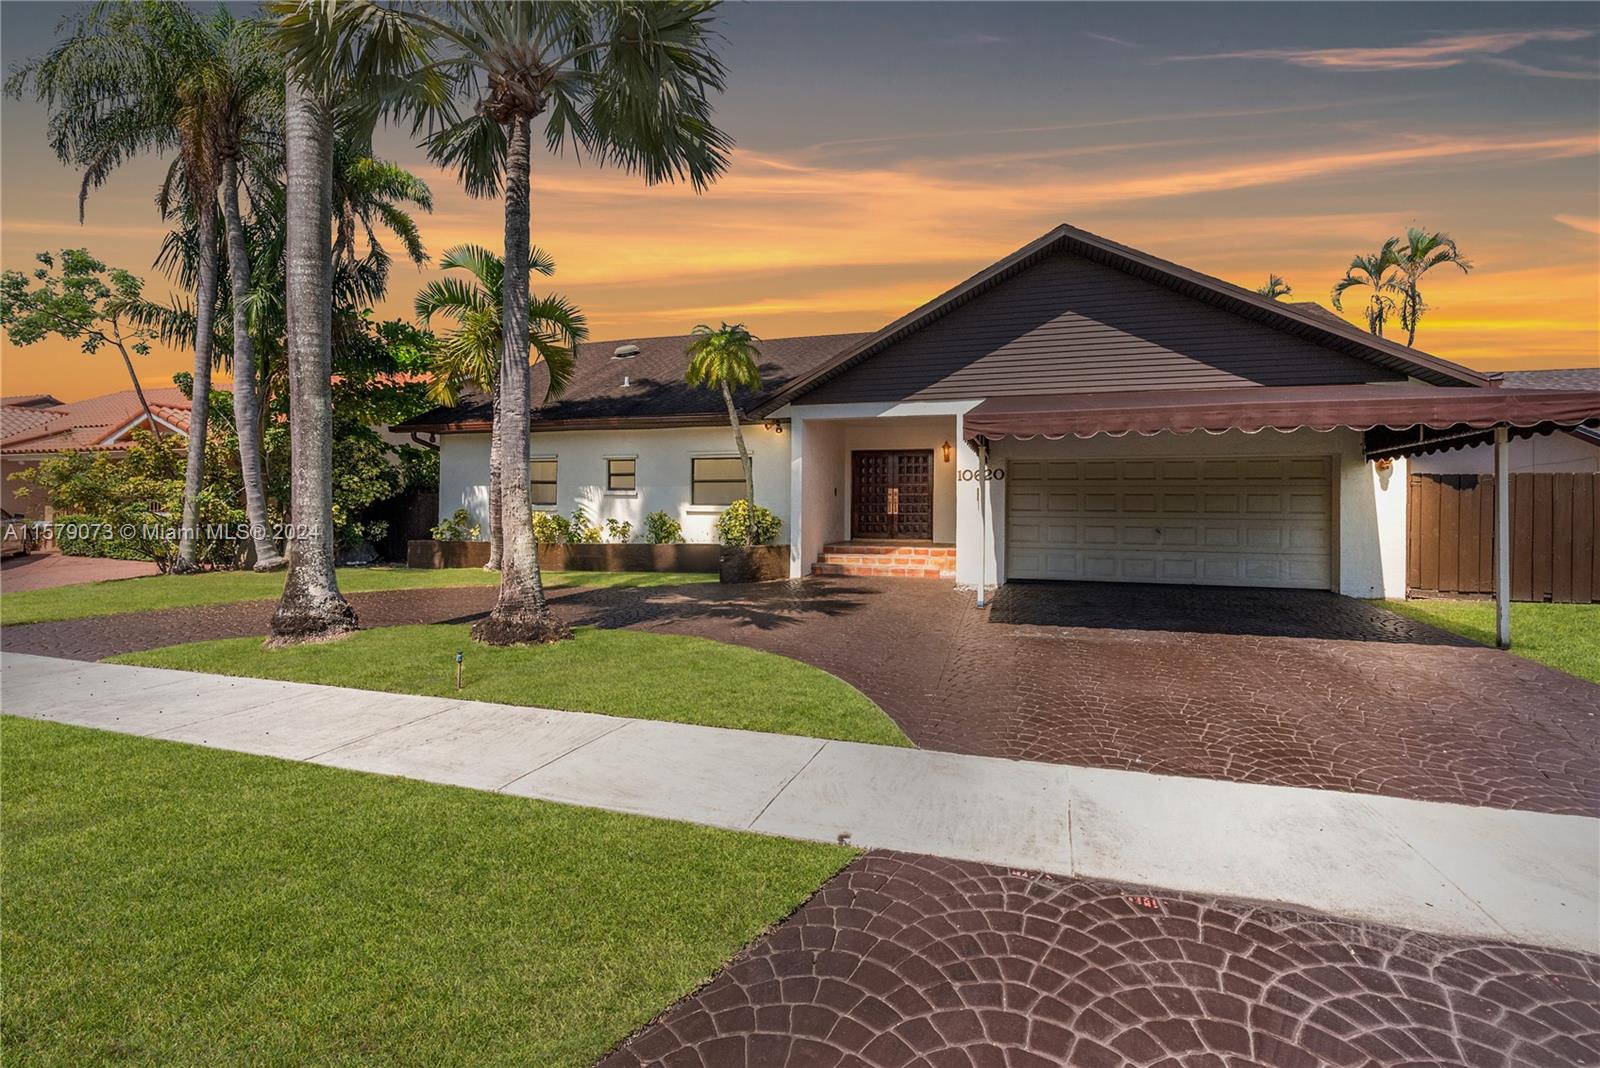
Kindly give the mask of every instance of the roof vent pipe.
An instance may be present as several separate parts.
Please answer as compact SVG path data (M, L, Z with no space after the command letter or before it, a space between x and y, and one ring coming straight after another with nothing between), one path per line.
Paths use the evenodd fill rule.
M631 385L629 376L625 375L622 382L623 387L627 387Z

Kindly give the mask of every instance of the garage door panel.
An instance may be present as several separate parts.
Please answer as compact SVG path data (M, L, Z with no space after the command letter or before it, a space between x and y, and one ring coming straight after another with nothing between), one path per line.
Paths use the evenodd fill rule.
M1331 581L1332 514L1331 461L1327 458L1245 458L1013 463L1009 470L1008 573L1013 577L1327 588Z

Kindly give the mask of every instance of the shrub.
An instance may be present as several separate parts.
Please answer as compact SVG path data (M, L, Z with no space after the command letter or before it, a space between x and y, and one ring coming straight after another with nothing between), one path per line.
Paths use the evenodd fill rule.
M631 540L633 528L631 522L621 521L615 518L608 518L605 522L605 541L615 543L626 543Z
M557 513L540 511L532 513L532 528L536 542L547 544L566 544L570 542L571 526L568 520Z
M746 528L752 521L748 501L742 499L732 503L717 519L715 529L718 540L724 545L739 546L744 544ZM774 544L781 530L782 522L770 509L756 504L753 517L753 535L750 540L754 544Z
M656 511L645 516L644 525L645 541L650 544L674 544L683 542L682 524L665 511Z
M581 507L574 509L569 523L567 540L569 544L596 544L601 542L602 538L601 528L591 521Z
M481 535L481 528L473 522L470 514L466 508L458 508L450 518L431 528L432 537L436 540L445 541L477 541Z

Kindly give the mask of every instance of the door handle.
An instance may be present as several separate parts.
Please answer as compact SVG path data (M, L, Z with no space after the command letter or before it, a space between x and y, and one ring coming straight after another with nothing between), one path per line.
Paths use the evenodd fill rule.
M888 492L888 515L899 515L899 488L890 488Z

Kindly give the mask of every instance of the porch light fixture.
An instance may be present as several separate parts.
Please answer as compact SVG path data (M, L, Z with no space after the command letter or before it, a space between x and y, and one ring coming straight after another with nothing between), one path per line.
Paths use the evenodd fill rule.
M775 420L770 420L763 423L764 428L775 434L783 434L783 425L781 421Z
M942 461L948 463L952 461L953 447L949 441L944 441L941 446Z
M1386 457L1380 457L1373 461L1375 469L1380 472L1385 472L1389 470L1393 467L1393 462L1392 458Z

